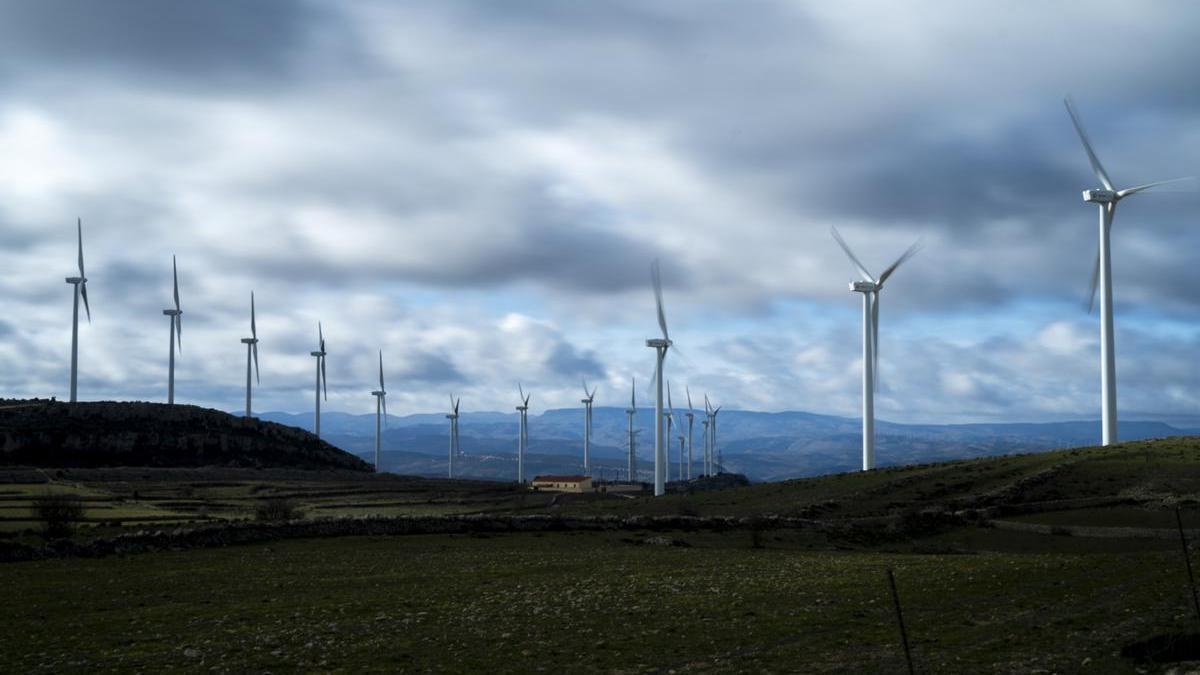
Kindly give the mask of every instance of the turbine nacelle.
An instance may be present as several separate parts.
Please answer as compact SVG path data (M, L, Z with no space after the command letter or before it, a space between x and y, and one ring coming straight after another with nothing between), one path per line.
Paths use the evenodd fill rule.
M64 282L73 284L86 283L88 279L85 277L67 277Z
M1112 203L1117 201L1120 197L1117 191L1105 189L1089 189L1082 192L1084 202L1099 203Z
M239 341L244 344L255 344L260 341L256 338L243 338Z
M169 309L165 309L161 311L164 315L173 316L178 316L182 314L182 310Z
M656 338L658 339L646 339L646 347L657 348L668 348L674 343L668 339Z
M309 353L311 354L309 355L316 357L322 357L326 356L326 352L322 351L314 351Z
M852 292L868 293L877 291L879 289L879 285L875 283L867 281L855 281L849 283L849 290Z

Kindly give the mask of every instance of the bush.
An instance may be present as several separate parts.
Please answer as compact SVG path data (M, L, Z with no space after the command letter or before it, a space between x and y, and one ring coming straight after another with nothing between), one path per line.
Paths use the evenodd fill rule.
M288 499L282 498L270 498L262 501L255 507L255 519L261 521L279 521L294 520L301 517L300 509L296 503Z
M81 499L77 496L68 494L55 494L47 493L34 499L32 503L33 518L41 524L41 534L47 539L52 539L68 537L73 533L76 524L83 519L84 509Z

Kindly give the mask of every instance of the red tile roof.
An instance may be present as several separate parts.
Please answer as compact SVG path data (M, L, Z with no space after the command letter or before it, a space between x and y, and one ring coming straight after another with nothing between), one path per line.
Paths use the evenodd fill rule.
M533 482L555 482L568 483L570 482L579 483L584 481L590 479L590 476L578 475L542 475L533 477Z

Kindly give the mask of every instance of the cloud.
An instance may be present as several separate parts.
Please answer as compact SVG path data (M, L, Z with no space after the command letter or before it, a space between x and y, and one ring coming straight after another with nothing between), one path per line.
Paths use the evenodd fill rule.
M884 295L881 415L900 421L1096 415L1095 317L1082 311L1096 237L1096 211L1078 197L1094 180L1061 103L1073 89L1104 162L1120 182L1193 174L1200 151L1200 96L1188 86L1200 48L1192 29L1200 9L1170 2L1130 14L1114 2L1096 6L1085 27L1071 6L908 5L759 3L752 9L720 2L504 3L162 3L128 0L81 6L53 0L0 7L0 217L0 284L11 329L0 352L0 388L16 394L62 391L69 338L69 291L59 279L72 272L74 218L83 216L95 322L81 331L83 382L89 397L161 397L171 254L179 255L185 329L180 394L229 409L242 396L247 295L259 294L265 405L294 411L308 406L315 322L328 328L332 409L368 407L379 348L395 380L397 409L441 408L451 387L475 408L511 407L516 380L537 389L537 405L575 405L581 376L601 384L601 398L647 376L653 361L642 341L656 332L646 270L652 258L662 260L671 330L681 349L667 363L673 378L735 406L857 414L860 310L844 286L854 272L827 233L837 224L870 268L880 270L920 236L926 246L892 278ZM1198 394L1190 371L1170 365L1194 346L1197 272L1196 194L1146 194L1122 203L1113 233L1122 408L1184 417Z

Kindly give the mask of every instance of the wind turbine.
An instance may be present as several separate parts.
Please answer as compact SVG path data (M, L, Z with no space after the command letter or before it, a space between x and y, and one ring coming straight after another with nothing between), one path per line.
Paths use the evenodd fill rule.
M692 440L693 436L694 410L690 397L690 387L685 387L685 391L687 395L688 407L688 411L685 415L688 421L687 434L687 462L686 479L691 480L692 460L692 453L693 445Z
M592 409L596 388L594 388L589 394L586 380L583 381L584 397L581 401L585 406L585 417L584 440L583 446L584 454L584 466L585 474L590 474L590 440L592 433Z
M1114 330L1113 323L1110 234L1117 203L1123 198L1151 188L1193 179L1189 177L1155 182L1117 190L1099 160L1090 142L1071 98L1066 96L1064 103L1089 159L1092 169L1105 188L1084 190L1082 194L1085 202L1096 203L1099 208L1099 246L1093 268L1088 309L1090 314L1098 286L1100 291L1101 349L1102 444L1106 446L1118 441Z
M327 402L326 354L326 350L320 321L318 325L319 331L319 346L317 351L310 352L310 355L316 358L316 377L315 400L315 435L320 439L320 409L322 394L323 390Z
M246 408L245 417L251 417L251 361L253 356L253 361L255 381L260 383L257 345L258 341L256 331L254 294L252 290L251 297L251 332L252 336L249 338L242 338L241 342L247 345L246 398Z
M706 394L705 400L707 413L709 420L708 432L709 436L709 445L710 461L713 465L713 474L719 474L721 471L722 460L717 442L717 415L723 406L712 407Z
M381 466L381 435L382 431L381 424L386 425L386 392L384 382L384 378L382 360L382 353L380 349L379 356L379 389L370 393L376 398L377 404L376 419L375 460L375 470L379 473Z
M168 404L174 404L175 360L175 349L177 340L181 352L181 313L177 269L175 257L173 255L173 278L174 282L173 293L175 308L171 309L164 309L163 314L171 317L169 341L169 370L168 393Z
M79 275L75 277L66 277L65 282L74 285L71 363L70 380L70 402L74 403L77 399L78 350L78 310L80 298L82 297L87 315L90 324L90 310L86 290L87 279L85 274L82 247L81 217L77 221L78 249L78 265Z
M879 293L886 281L900 265L919 250L919 242L912 245L876 279L872 277L865 267L854 254L835 227L831 227L832 235L862 276L862 281L850 282L849 291L863 293L863 434L862 449L863 471L875 469L874 424L874 393L877 388L879 305Z
M707 416L707 410L706 412L706 418L702 422L704 428L703 432L704 446L704 464L705 468L704 473L706 477L711 475L710 447L709 430L710 421Z
M671 441L671 437L673 418L673 405L671 401L670 383L668 379L667 384L667 409L664 414L665 418L665 436L664 438L667 449L666 457L667 461L667 468L666 472L669 478L669 446Z
M656 259L651 265L651 275L657 310L657 318L662 334L662 339L646 339L646 346L656 349L656 364L655 375L656 397L654 421L655 421L655 461L654 496L661 496L665 494L665 489L667 466L667 444L669 440L669 434L664 438L663 419L663 365L667 351L673 344L669 337L663 304L659 264Z
M523 485L525 481L524 462L528 439L527 432L527 414L530 396L524 393L522 385L519 382L519 391L522 403L515 408L519 413L518 466L518 482Z
M455 476L455 462L459 452L459 438L458 429L459 407L461 398L456 399L451 394L451 412L445 416L450 422L450 433L448 459L448 475L452 480Z
M636 474L635 438L634 421L636 413L636 383L635 379L631 378L631 402L630 407L625 410L628 417L628 469L630 483L634 482L634 478Z

